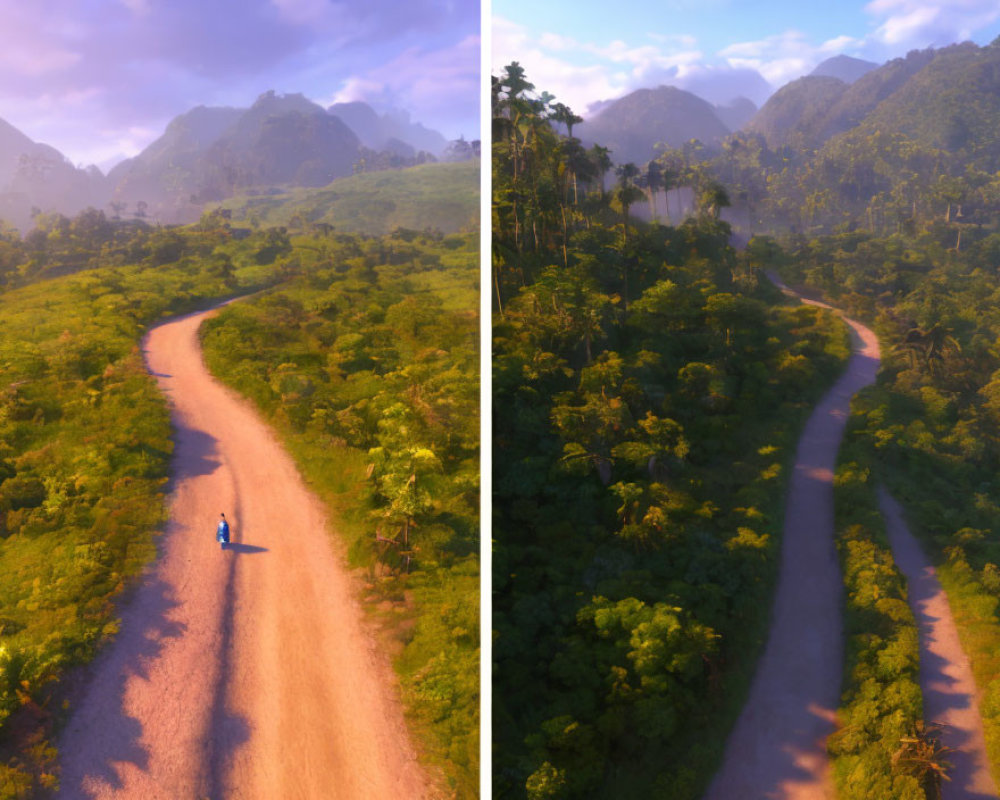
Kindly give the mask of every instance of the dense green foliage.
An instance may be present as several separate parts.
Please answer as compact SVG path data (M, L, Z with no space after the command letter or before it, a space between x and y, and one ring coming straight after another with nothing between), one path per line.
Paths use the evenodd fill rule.
M355 563L367 567L372 585L370 601L388 616L401 648L397 660L408 710L419 728L431 731L425 738L431 761L445 772L455 797L475 797L478 789L479 607L478 528L478 329L476 312L478 236L468 234L431 238L402 232L377 240L339 235L293 238L294 251L302 254L301 276L258 298L231 305L202 327L207 362L214 373L252 400L283 435L305 475L339 513Z
M765 632L781 528L783 477L804 415L847 358L846 331L832 317L812 307L785 307L777 291L727 245L728 227L717 220L719 197L705 197L700 215L677 227L634 225L628 207L640 198L634 169L622 168L613 194L601 187L602 148L582 152L578 140L556 136L548 120L564 121L573 114L545 97L536 100L516 63L494 82L494 466L494 797L629 797L694 798L712 776Z
M754 436L766 430L767 415L752 402L759 387L737 380L749 394L722 392L724 412L705 401L736 374L753 376L752 363L766 363L776 396L793 397L759 340L735 338L742 350L722 354L735 331L712 312L720 294L738 315L758 314L755 330L781 325L754 276L760 265L779 267L790 281L818 288L840 307L877 325L886 356L878 384L859 399L837 480L839 547L844 568L849 636L840 729L830 742L840 793L848 797L935 797L934 732L922 729L915 626L873 502L873 482L880 479L902 502L938 567L977 679L992 765L1000 773L1000 506L993 500L1000 488L1000 278L1000 151L995 133L1000 122L1000 40L984 48L969 44L916 52L871 71L849 86L827 78L805 78L776 94L754 122L712 151L699 141L665 148L646 165L619 164L613 191L606 190L605 173L629 154L582 148L572 135L573 114L546 95L532 100L531 86L515 63L494 84L494 268L497 424L497 636L498 788L517 797L650 794L649 784L627 783L641 761L665 777L653 794L669 797L694 792L711 762L710 722L747 647L753 620L734 621L731 596L765 597L767 589L699 573L710 532L718 543L735 520L719 463L740 462ZM749 246L737 257L710 243L721 208L732 203L731 217ZM682 224L667 231L630 224L629 211L646 195L651 217ZM674 660L655 666L658 684L642 671L648 650ZM726 413L739 419L741 438L717 419ZM710 666L710 680L688 668L697 657ZM691 499L687 517L676 513L678 492ZM713 514L697 517L698 503L712 503ZM775 334L767 339L776 350L790 341ZM685 720L683 741L671 724ZM726 577L748 573L727 565Z
M143 365L139 342L145 328L159 319L238 292L260 287L281 272L281 262L258 263L263 234L236 245L224 229L204 226L168 234L178 247L167 264L159 247L168 233L140 229L130 239L117 230L97 250L121 247L138 261L134 266L108 267L32 284L0 294L0 570L0 745L4 758L0 786L1 797L28 796L36 787L54 783L54 752L46 740L53 720L52 693L67 668L90 659L101 642L116 631L113 600L155 553L153 535L163 521L163 492L172 448L167 407ZM26 260L6 272L7 280L26 281L73 250L56 235L50 247L45 236L7 242L13 250L23 249ZM93 256L82 247L77 254L82 265Z
M748 215L750 230L791 231L809 234L862 230L878 235L915 234L935 221L950 231L950 245L960 249L966 234L978 224L992 223L1000 209L1000 151L995 133L1000 122L1000 42L982 48L968 42L938 50L916 51L869 72L852 85L838 87L833 79L808 77L782 88L742 132L731 137L709 167L730 186L735 205ZM734 170L742 176L735 183L729 179Z
M231 210L234 220L271 225L300 226L309 223L333 226L338 232L378 235L387 234L399 227L416 230L435 230L453 233L479 225L479 163L477 159L469 162L430 164L406 169L360 174L335 180L327 186L319 189L294 188L280 194L233 198L223 203L222 208Z
M884 523L878 508L868 452L855 430L869 394L855 401L855 412L841 451L835 484L836 524L846 592L845 621L847 636L847 658L838 729L828 742L840 799L847 800L874 798L917 800L938 795L932 792L936 775L923 761L899 757L907 740L924 741L921 692L918 683L919 654L918 627L907 601L905 580L896 567L884 533Z

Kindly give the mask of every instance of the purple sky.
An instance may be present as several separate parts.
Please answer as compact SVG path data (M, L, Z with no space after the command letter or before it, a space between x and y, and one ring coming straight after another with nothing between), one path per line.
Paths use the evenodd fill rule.
M169 120L197 105L249 106L263 91L300 92L324 106L339 100L365 100L377 108L392 105L409 111L413 120L442 131L447 138L479 137L479 1L464 0L110 0L0 0L0 116L35 140L53 145L74 162L104 164L136 153L161 134Z

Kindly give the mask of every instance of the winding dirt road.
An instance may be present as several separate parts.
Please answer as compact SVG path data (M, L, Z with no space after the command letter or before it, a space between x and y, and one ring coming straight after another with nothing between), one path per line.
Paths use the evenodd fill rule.
M901 506L884 489L880 489L879 502L896 563L907 579L909 602L917 620L920 634L920 664L919 679L924 701L924 717L929 722L942 725L941 742L955 751L947 756L953 767L949 771L950 780L942 784L942 800L984 800L998 797L997 789L989 770L978 696L970 664L962 648L947 598L936 576L936 572L907 526Z
M845 318L852 331L852 354L845 372L812 413L800 438L786 506L779 577L767 644L756 670L749 696L727 744L723 764L707 791L706 800L781 798L785 800L825 800L836 797L824 742L834 728L843 666L842 578L834 543L833 512L833 477L837 454L848 416L851 396L875 380L880 354L877 337L865 326ZM785 293L793 293L771 276ZM824 304L803 299L806 303L830 308Z
M88 687L61 740L62 773L60 798L223 799L221 798L405 800L428 797L430 790L409 740L388 664L365 630L347 571L330 547L324 513L269 430L246 404L210 377L201 358L196 332L206 313L199 313L156 327L146 339L147 363L171 401L176 446L168 528L161 540L160 555L124 612L120 636L96 661ZM213 535L220 511L230 519L232 545L222 552Z

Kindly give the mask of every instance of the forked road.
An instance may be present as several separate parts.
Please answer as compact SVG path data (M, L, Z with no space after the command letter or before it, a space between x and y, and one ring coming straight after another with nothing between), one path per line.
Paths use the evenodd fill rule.
M953 750L945 759L951 763L950 780L941 785L942 800L985 800L998 798L997 788L990 772L978 695L970 663L962 648L947 598L937 578L936 571L906 523L902 507L882 488L879 493L879 504L886 522L888 538L897 564L907 579L909 601L920 630L920 684L923 696L925 720L943 725L940 738L943 744Z
M834 543L833 512L833 473L853 394L875 380L880 354L877 338L871 330L851 320L845 320L851 328L852 354L845 372L813 412L800 438L786 506L779 575L768 640L756 670L749 696L727 744L723 765L710 786L705 800L764 800L826 800L835 796L825 745L826 737L833 731L843 666L842 578Z
M202 361L196 332L206 313L198 313L154 328L146 342L147 363L170 398L176 443L169 521L157 559L124 612L120 635L95 663L92 679L60 742L62 773L60 798L235 798L424 799L430 791L416 760L394 692L391 671L367 634L344 567L329 545L323 512L283 450L249 406L211 378ZM213 535L220 511L230 520L232 545L222 552Z

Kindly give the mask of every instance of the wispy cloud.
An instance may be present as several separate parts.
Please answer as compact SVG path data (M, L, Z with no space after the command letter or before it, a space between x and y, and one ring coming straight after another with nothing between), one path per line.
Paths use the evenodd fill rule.
M831 30L825 40L796 29L781 30L762 38L734 42L718 51L705 53L702 45L693 35L648 33L631 41L582 41L554 32L535 33L528 27L505 18L493 20L494 72L513 59L521 62L533 82L584 114L592 104L621 96L637 88L668 84L687 89L715 103L724 103L740 94L760 104L777 88L812 71L821 61L841 53L880 62L902 55L911 49L945 45L974 37L1000 20L999 0L871 0L863 7L869 21L868 32L859 36ZM733 0L705 0L696 7L702 9L709 5L733 7ZM692 0L673 0L674 6L692 9Z
M631 45L618 39L605 43L581 42L562 35L547 33L534 37L525 26L494 15L492 32L493 46L493 74L499 74L507 63L515 60L524 66L530 80L541 90L548 91L579 113L586 114L590 107L623 95L634 89L681 75L704 58L691 37L662 37L651 44Z
M464 114L456 115L455 98L475 98L477 109L480 90L480 41L478 35L471 35L452 46L436 50L427 50L417 47L409 48L387 63L352 77L328 99L328 103L363 100L377 107L398 107L416 111L420 120L433 119L445 122L445 133L453 138L463 133L469 139L478 135L477 131L462 127Z
M196 105L246 105L264 90L300 91L313 98L327 97L346 83L407 57L428 67L435 53L450 53L456 60L451 78L479 56L470 56L467 40L479 31L479 4L453 0L243 0L90 0L73 4L58 0L34 0L30 3L0 0L4 17L0 32L0 116L33 138L53 144L75 161L99 159L118 146L142 147L142 130L161 130L168 120ZM442 94L450 94L452 121L464 115L462 126L467 135L478 129L478 85L470 90L467 76L449 84L443 63L435 66ZM408 107L414 117L432 126L438 123L422 108ZM428 97L428 90L407 92L400 86L395 97ZM60 121L55 112L72 104L74 117ZM104 132L131 129L137 131L124 137Z
M873 38L873 42L887 45L921 47L942 45L969 39L978 31L1000 19L1000 5L994 0L872 0L865 8L866 12L876 20L878 27Z

